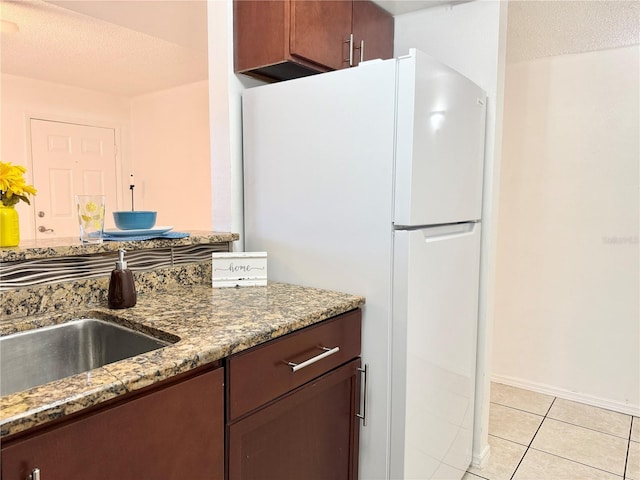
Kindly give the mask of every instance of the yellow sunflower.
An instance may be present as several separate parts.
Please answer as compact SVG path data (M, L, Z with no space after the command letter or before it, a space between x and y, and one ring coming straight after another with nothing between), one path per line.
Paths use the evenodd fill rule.
M23 175L26 173L26 168L22 166L0 161L0 202L6 206L12 206L16 204L21 200L30 205L29 195L35 195L37 192L33 185L27 185Z

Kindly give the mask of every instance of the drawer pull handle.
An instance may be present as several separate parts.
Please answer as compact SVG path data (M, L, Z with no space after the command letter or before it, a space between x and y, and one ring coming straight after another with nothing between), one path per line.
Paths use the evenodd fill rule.
M31 473L27 478L27 480L40 480L41 476L40 475L40 469L38 468L34 468Z
M340 350L339 346L333 347L335 348L320 347L323 351L323 353L317 355L303 362L298 364L291 362L287 362L287 365L291 367L291 371L295 372L304 368L320 360L336 353Z

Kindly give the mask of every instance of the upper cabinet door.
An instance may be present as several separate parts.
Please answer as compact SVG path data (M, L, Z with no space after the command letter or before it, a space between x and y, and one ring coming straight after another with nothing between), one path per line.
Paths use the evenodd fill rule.
M362 60L369 60L378 58L385 59L393 58L394 31L394 18L386 11L371 1L365 0L353 0L353 15L354 57L353 65L357 65Z
M349 41L351 32L352 16L352 1L345 1L308 0L304 1L291 1L291 11L290 52L292 56L297 56L332 69L341 69L349 66Z
M287 20L288 2L276 0L263 1L237 0L233 2L234 38L234 57L235 71L241 72L281 62L288 57L287 45L288 41L286 37L288 24Z

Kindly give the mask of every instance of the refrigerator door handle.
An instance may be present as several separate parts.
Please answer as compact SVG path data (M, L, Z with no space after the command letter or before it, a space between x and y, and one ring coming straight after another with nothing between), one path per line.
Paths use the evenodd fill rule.
M426 243L445 240L457 237L472 235L477 226L477 222L468 222L466 223L442 225L426 228L422 230L424 237Z

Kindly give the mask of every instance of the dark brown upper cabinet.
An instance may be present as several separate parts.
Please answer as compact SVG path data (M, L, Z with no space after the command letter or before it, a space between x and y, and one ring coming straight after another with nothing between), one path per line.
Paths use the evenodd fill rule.
M275 1L253 0L234 0L234 31L235 71L269 81L284 80L354 66L361 61L377 58L387 59L393 56L394 19L390 14L369 0L279 0Z

